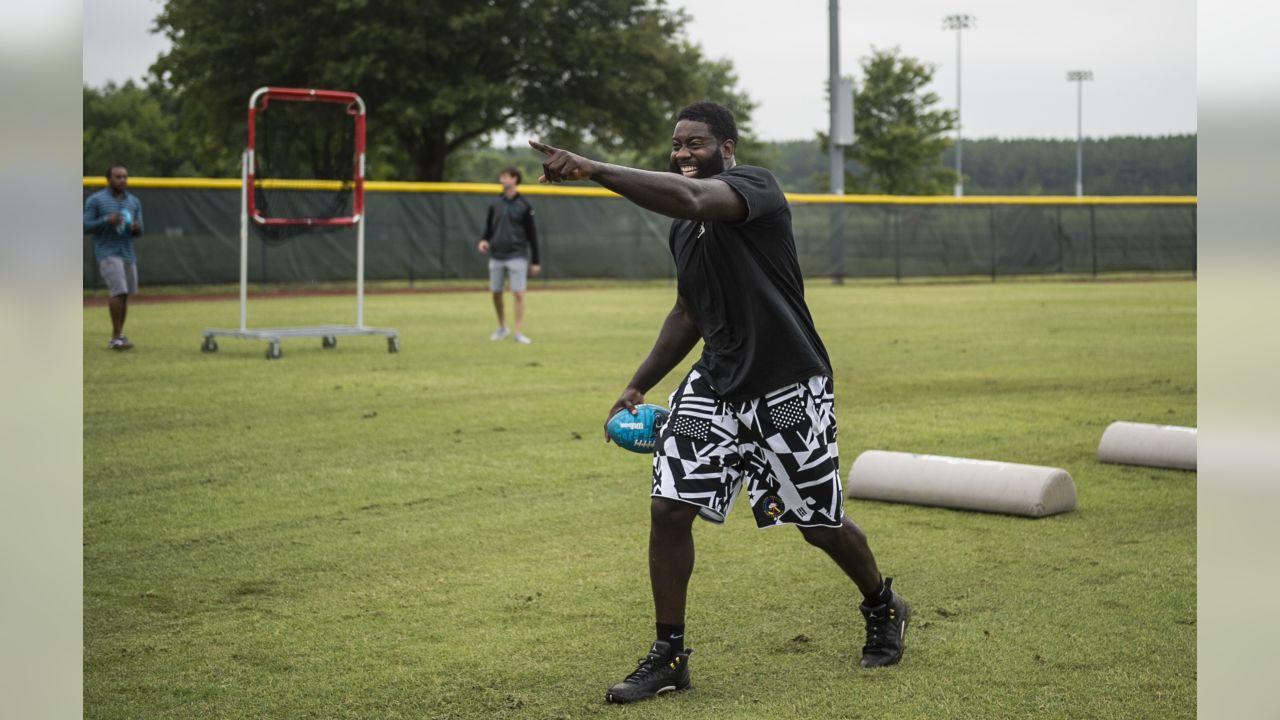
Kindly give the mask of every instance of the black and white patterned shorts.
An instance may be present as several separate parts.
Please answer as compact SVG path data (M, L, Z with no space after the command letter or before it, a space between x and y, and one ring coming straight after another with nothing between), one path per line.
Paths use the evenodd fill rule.
M741 402L724 402L698 370L693 370L669 397L672 413L662 432L654 458L651 495L697 505L703 518L722 524L745 484L758 528L787 523L803 526L839 526L843 515L832 379L822 374L768 393L764 397Z

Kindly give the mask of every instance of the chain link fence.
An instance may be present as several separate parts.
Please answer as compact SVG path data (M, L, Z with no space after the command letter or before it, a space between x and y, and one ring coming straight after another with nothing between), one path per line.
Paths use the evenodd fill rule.
M893 278L1124 272L1196 271L1196 198L903 198L848 196L835 203L829 196L793 195L791 201L797 249L803 271L808 278ZM487 279L487 258L476 251L488 206L498 196L498 185L371 183L366 196L366 280ZM535 212L545 278L671 278L675 270L668 247L669 220L595 188L527 187L526 194ZM145 285L221 284L239 282L239 181L189 181L134 178L129 189L142 201L147 232L136 241L140 282ZM353 280L355 272L355 230L344 230L280 241L249 234L249 278L252 283L299 283ZM91 237L84 237L84 288L101 288ZM331 193L297 190L299 205L324 202ZM101 179L85 178L85 197L103 185Z

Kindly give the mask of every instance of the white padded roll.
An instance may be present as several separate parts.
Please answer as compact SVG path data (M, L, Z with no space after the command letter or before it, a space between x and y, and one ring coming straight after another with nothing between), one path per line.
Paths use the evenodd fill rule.
M1197 428L1118 421L1108 426L1101 439L1098 450L1098 460L1104 462L1189 470L1197 470Z
M854 462L849 474L846 493L850 497L1034 517L1041 517L1076 509L1076 491L1071 475L1063 469L1020 464L898 452L870 450L862 453Z

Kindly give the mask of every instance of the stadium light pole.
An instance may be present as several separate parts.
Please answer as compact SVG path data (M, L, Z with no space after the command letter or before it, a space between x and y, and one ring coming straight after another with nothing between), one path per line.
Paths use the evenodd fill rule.
M1092 81L1093 77L1092 71L1086 70L1077 70L1067 72L1067 81L1076 82L1078 91L1077 106L1077 168L1076 197L1083 197L1082 164L1082 147L1083 143L1082 126L1082 89L1084 81Z
M844 195L844 160L843 147L837 143L840 136L839 127L837 95L840 89L839 20L839 0L829 0L829 134L828 138L829 152L829 192L833 195ZM840 205L833 203L829 209L830 216L829 227L833 283L837 285L843 284L844 267L843 248L843 210Z
M839 133L837 114L837 96L840 86L839 23L839 0L829 0L829 107L830 117L828 142L829 146L829 192L834 195L844 194L843 171L843 148L836 143Z
M943 29L956 31L957 85L957 116L956 139L956 166L957 178L953 193L958 197L963 196L962 153L961 89L961 42L962 30L972 28L977 19L973 15L961 13L945 16Z

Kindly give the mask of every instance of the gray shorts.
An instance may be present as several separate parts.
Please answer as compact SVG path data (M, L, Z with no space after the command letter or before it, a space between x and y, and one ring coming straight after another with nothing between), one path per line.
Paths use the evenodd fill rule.
M489 259L490 289L494 292L502 292L504 285L504 276L509 275L512 292L525 292L527 288L527 282L529 263L528 258L524 257L514 257L516 258L500 259L493 258Z
M111 256L100 260L99 267L100 273L107 286L110 297L138 293L138 280L136 263L127 263L120 256Z

